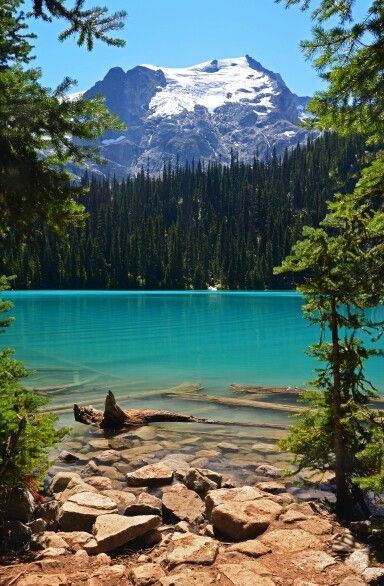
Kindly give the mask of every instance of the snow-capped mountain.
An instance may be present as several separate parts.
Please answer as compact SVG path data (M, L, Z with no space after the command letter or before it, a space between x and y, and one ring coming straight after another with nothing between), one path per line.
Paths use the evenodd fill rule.
M100 144L102 153L109 163L103 170L121 176L148 166L151 172L157 172L169 161L173 162L221 160L228 163L233 150L242 160L251 161L255 155L265 158L275 148L278 153L306 139L307 133L297 125L310 98L296 96L287 87L279 74L273 73L249 56L232 59L215 60L185 68L164 68L151 65L141 65L125 72L120 68L112 68L102 81L98 82L83 95L89 98L99 94L105 96L107 106L125 122L127 129L123 132L111 132L102 137Z

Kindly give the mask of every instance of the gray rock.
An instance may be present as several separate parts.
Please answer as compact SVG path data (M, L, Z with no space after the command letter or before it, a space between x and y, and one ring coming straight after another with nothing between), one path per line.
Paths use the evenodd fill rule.
M62 461L62 462L71 463L79 462L81 458L76 454L67 450L63 450L58 454L58 459Z

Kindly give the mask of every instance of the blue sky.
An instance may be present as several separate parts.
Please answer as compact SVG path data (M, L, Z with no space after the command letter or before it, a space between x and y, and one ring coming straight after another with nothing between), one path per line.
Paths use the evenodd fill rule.
M311 23L309 13L303 13L296 7L286 10L282 4L276 4L271 0L108 0L93 0L88 6L107 4L111 11L126 9L129 15L121 35L126 41L126 46L121 49L98 43L91 53L77 46L74 40L68 40L61 44L57 39L57 34L63 29L63 24L31 21L31 28L39 37L34 41L36 58L35 65L42 69L44 85L55 87L66 74L78 81L77 89L87 89L106 74L110 67L119 66L126 70L138 64L147 63L171 67L189 66L207 60L234 57L249 54L268 68L281 74L290 89L300 95L312 95L320 86L320 82L310 64L306 62L299 47L299 40L310 37Z

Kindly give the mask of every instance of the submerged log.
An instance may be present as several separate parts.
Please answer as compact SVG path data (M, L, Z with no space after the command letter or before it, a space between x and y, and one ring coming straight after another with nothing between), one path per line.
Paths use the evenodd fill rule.
M258 393L256 392L265 393L288 394L298 395L306 391L305 389L297 387L279 387L259 386L247 385L235 384L231 384L228 388L232 391L242 393Z

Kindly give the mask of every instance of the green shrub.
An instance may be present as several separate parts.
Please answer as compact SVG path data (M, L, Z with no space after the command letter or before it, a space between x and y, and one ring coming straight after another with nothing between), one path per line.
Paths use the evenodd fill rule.
M54 415L45 413L40 409L49 402L47 398L40 396L35 392L24 388L21 380L31 373L22 364L13 358L13 349L7 348L0 351L0 503L5 504L12 488L30 485L31 481L38 483L44 478L50 463L47 449L56 446L68 431L64 428L56 429L55 424L58 418ZM12 307L12 303L0 300L0 313L7 311ZM9 280L2 277L0 281L0 291L9 289ZM0 326L7 327L10 323L10 319L4 319L0 321Z

